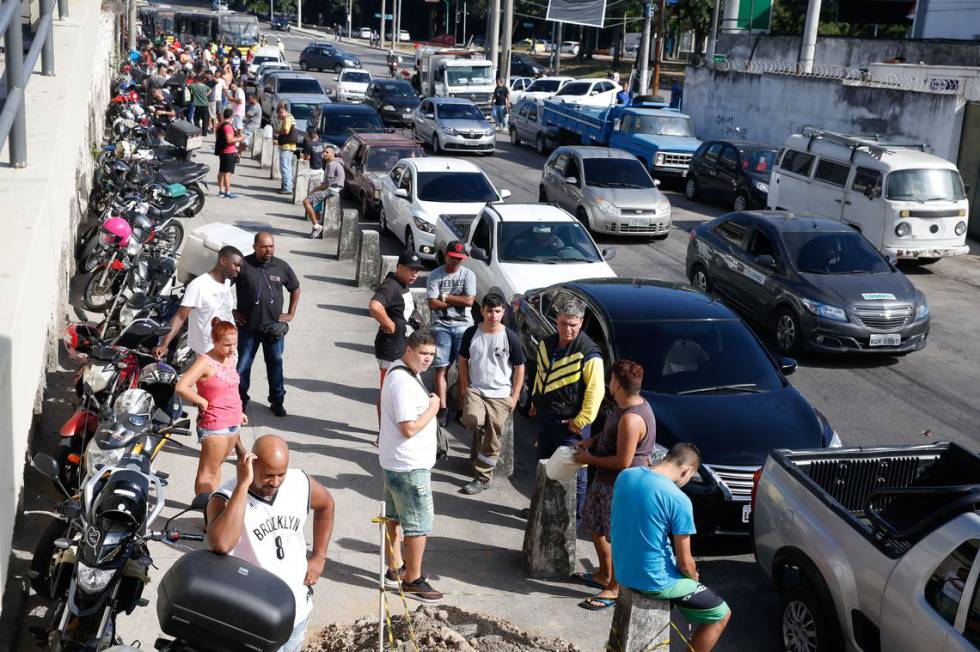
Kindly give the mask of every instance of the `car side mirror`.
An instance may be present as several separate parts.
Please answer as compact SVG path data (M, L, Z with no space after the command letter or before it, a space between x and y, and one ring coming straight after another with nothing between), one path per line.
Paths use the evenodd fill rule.
M334 81L338 82L340 81L340 77L339 76L335 76L334 79Z
M755 262L761 267L772 269L776 269L777 265L775 260L773 256L769 255L761 255L756 257Z
M472 247L470 251L470 256L474 259L482 261L489 264L490 262L490 257L488 253L485 249L478 247Z
M796 360L792 358L779 358L779 366L782 373L787 376L792 374L797 370L798 364Z
M423 116L424 118L429 119L434 119L435 117L434 113L424 113Z
M616 249L612 248L606 248L601 251L602 257L607 261L614 259L616 256Z
M564 183L570 185L578 185L578 179L575 177L567 177L564 179Z
M405 188L399 188L395 190L395 196L398 197L407 199L408 197L408 192Z
M44 453L37 453L32 460L32 466L40 472L45 477L52 480L58 479L60 470L58 463L53 457Z
M503 189L499 192L501 200L509 198L512 194L510 190L506 189Z

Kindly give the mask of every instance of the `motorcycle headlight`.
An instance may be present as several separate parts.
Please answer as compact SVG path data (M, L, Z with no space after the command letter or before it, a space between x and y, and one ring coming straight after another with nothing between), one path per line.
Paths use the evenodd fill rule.
M124 326L133 322L137 317L139 313L139 309L127 303L120 310L119 321Z
M754 181L753 185L760 192L768 194L769 190L769 187L767 183L760 181Z
M916 321L924 319L929 316L930 311L926 299L922 296L921 303L917 306L915 318Z
M113 569L104 570L87 566L79 560L76 565L76 580L79 587L88 593L97 593L104 590L112 578L115 572Z
M821 303L807 299L802 299L803 304L807 310L821 318L837 321L847 322L848 318L845 311L842 308Z
M453 128L444 128L443 131L446 135L454 136L457 135L457 130Z
M596 205L601 211L610 215L619 215L619 208L609 201L600 197L596 197Z
M392 105L383 105L382 109L385 111L394 111L396 110L394 106Z
M431 223L417 216L413 216L413 220L416 227L419 230L426 233L434 233L434 225Z
M110 469L116 466L126 452L126 448L102 449L93 443L86 448L85 459L85 469L87 475L92 475L96 473L101 469Z

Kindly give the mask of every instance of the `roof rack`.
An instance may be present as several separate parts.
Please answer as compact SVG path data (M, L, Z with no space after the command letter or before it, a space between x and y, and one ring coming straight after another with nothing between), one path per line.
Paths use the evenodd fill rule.
M850 158L853 163L854 155L861 149L867 149L871 155L880 158L887 153L891 153L891 150L878 143L868 142L868 140L844 134L824 130L809 126L805 126L802 131L803 136L809 138L807 146L807 151L811 151L814 141L821 140L838 144L851 148L852 152Z

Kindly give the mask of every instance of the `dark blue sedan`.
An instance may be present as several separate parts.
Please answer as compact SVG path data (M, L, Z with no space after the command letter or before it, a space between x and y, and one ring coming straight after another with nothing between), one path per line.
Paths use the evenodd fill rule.
M339 149L343 147L349 137L356 132L385 132L384 124L378 114L372 107L359 104L333 103L322 105L321 110L321 117L319 131L321 139L334 145Z
M656 414L658 451L663 452L681 440L695 443L704 455L700 473L683 489L692 499L699 534L748 534L753 476L774 448L807 449L841 445L827 421L785 378L796 369L796 361L788 358L775 361L744 322L720 301L686 286L649 280L616 278L569 282L529 292L515 301L514 322L528 356L527 379L533 379L537 341L553 332L557 309L569 297L579 298L587 307L582 328L602 349L607 371L615 360L626 357L644 367L643 393Z

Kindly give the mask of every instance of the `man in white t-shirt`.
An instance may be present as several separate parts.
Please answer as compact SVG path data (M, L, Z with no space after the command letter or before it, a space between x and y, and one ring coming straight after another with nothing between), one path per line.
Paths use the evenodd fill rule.
M170 331L163 339L159 346L154 349L154 355L158 358L163 358L167 353L170 342L178 335L185 322L188 322L188 345L198 355L206 354L212 347L211 332L212 320L216 317L234 324L233 311L236 307L236 296L231 287L231 280L237 278L243 261L242 253L236 248L229 245L220 249L215 267L209 272L198 277L188 284L179 309L170 322Z
M427 603L437 603L444 595L432 588L422 574L422 562L427 536L431 533L434 513L431 488L431 468L435 465L437 448L437 423L435 419L440 403L438 397L427 389L419 376L432 364L435 354L435 340L427 332L417 331L409 336L405 353L389 367L381 393L381 413L379 443L379 454L384 482L385 515L391 519L386 523L391 549L386 551L388 566L385 583L388 588L397 588L400 582L406 596ZM404 536L404 550L399 539L398 525Z

